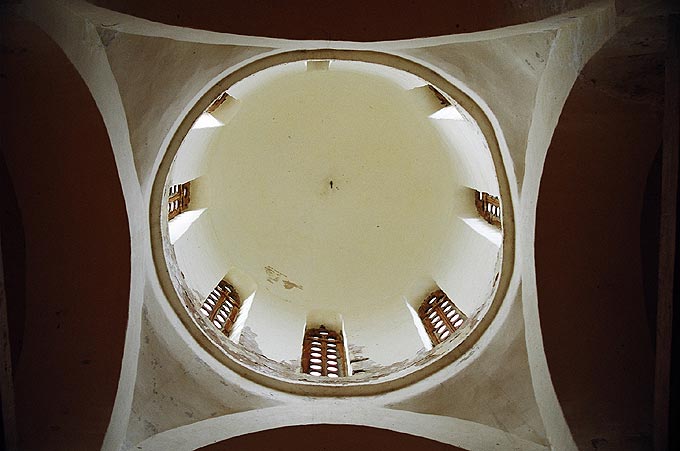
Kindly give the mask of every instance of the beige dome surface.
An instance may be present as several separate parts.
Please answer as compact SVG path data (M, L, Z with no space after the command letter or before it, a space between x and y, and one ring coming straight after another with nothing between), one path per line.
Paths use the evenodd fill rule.
M333 63L328 70L289 69L267 77L253 89L235 87L229 93L238 97L238 109L214 138L207 167L209 213L217 239L228 262L252 277L260 288L266 288L281 299L314 308L324 307L339 312L367 303L376 303L402 295L414 280L431 278L453 217L457 184L447 146L430 119L427 102L418 101L423 94L366 70L352 70L357 64L337 69Z
M188 210L167 223L172 251L167 260L179 292L195 322L223 350L236 360L242 351L273 370L267 374L298 379L304 329L324 325L343 334L348 362L348 374L356 381L379 374L399 377L397 369L410 367L407 362L420 359L434 346L417 311L430 292L441 289L469 319L436 354L455 348L467 338L494 298L500 269L502 230L482 220L475 206L475 190L499 195L498 179L486 137L473 117L452 96L471 101L450 85L446 93L413 73L385 65L349 59L303 60L275 64L253 72L210 94L218 97L205 112L197 108L172 164L165 187L191 181L191 199ZM224 334L201 306L222 279L233 285L243 302L232 328ZM261 372L261 363L252 368Z

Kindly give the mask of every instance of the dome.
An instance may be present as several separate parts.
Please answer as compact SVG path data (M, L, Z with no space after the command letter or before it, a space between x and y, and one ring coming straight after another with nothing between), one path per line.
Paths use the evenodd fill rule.
M357 52L305 53L291 54L252 64L226 77L207 91L186 117L168 151L163 198L158 215L175 309L206 348L227 364L262 381L316 387L362 387L403 379L433 364L454 361L480 335L500 303L505 231L501 206L508 205L498 180L504 180L494 137L480 127L481 109L454 85L419 66L398 58Z

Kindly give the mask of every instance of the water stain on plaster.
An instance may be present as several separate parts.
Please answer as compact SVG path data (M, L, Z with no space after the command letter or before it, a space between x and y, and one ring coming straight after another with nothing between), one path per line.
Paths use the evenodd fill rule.
M267 275L267 282L274 284L279 281L282 277L287 277L286 275L271 266L266 266L264 269Z
M289 290L295 288L302 290L303 288L302 286L287 280L282 281L284 289L285 289Z
M296 288L302 290L303 286L300 284L290 281L287 275L276 269L271 266L266 266L264 269L267 275L267 281L273 285L281 282L284 289L288 290Z

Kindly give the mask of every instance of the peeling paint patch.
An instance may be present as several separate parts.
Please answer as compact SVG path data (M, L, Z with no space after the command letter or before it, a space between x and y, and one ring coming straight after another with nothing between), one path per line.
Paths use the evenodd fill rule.
M381 370L382 367L368 357L364 355L364 346L349 344L348 349L349 354L348 358L352 371L352 375L372 375Z
M263 353L259 347L257 340L257 335L249 326L245 326L242 331L239 340L239 344L245 348L259 355L263 355Z
M301 363L300 359L291 359L293 360L289 360L280 362L283 366L287 367L290 371L297 372L301 369Z

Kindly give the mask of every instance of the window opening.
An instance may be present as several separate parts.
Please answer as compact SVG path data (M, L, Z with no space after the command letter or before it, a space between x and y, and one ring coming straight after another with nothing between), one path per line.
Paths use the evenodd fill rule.
M303 342L302 363L302 372L313 376L342 377L346 375L346 362L342 335L321 325L319 328L306 329Z
M200 310L217 328L227 335L229 335L237 317L241 304L239 295L233 286L224 280L221 280L204 302Z
M212 113L215 111L229 98L229 94L225 91L212 102L205 111L207 113Z
M419 308L418 313L433 344L436 345L444 341L460 328L467 318L460 310L442 290L437 290L427 296Z
M183 183L185 184L174 185L169 188L168 209L168 219L169 221L188 209L190 198L190 182Z
M478 212L482 218L486 220L490 224L501 228L501 210L499 198L484 192L476 191L475 189L475 205Z
M443 107L447 107L451 106L451 103L438 89L431 85L427 85L429 89L437 99L439 102Z

